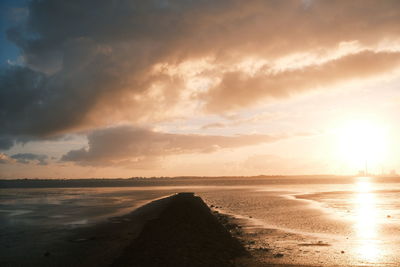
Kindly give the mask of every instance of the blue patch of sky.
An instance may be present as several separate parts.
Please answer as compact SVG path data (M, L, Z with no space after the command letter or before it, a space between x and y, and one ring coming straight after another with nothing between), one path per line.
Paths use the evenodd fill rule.
M22 8L26 8L28 4L28 0L1 0L0 3L0 67L4 67L8 65L8 62L14 62L18 61L18 58L20 54L20 51L18 47L7 39L7 30L11 27L16 23L14 15L15 9Z

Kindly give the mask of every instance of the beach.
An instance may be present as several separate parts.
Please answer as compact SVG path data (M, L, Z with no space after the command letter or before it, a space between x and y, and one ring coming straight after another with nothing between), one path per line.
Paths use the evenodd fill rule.
M250 267L269 266L292 267L400 267L400 0L353 0L349 1L281 0L0 0L0 132L0 267L97 266Z
M2 256L2 266L235 266L234 259L240 256L247 255L244 247L238 239L234 238L203 201L192 193L179 193L149 203L124 216L110 218L107 222L98 223L90 227L75 228L65 235L63 240L58 240L47 247L43 247L42 253L35 251L24 251L23 257L9 254L7 258Z
M333 178L303 179L303 184L296 179L268 178L248 180L243 178L224 181L207 180L202 184L190 179L187 186L170 185L142 187L42 189L2 189L1 216L1 266L123 266L125 261L142 247L154 247L151 242L173 244L174 235L151 235L147 233L164 233L174 230L179 217L167 208L168 199L180 192L195 192L195 199L200 199L218 221L245 250L244 254L238 253L224 263L231 266L398 266L399 244L398 184L391 178L387 181L374 178ZM189 227L178 243L183 246L196 237L196 231ZM213 266L202 262L191 251L188 257L193 259L192 266L196 263L200 266ZM197 222L205 217L192 209L188 209ZM207 240L220 240L217 234L207 235ZM155 265L147 263L142 259L142 266ZM174 255L172 244L168 254ZM191 266L186 262L180 266ZM199 258L213 259L208 256ZM47 198L42 197L47 191ZM160 220L155 225L153 220Z

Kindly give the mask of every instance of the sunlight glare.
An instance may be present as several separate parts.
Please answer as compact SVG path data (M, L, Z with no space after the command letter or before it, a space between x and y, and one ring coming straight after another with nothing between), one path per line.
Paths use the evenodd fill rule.
M362 120L358 120L356 121L352 121L346 124L338 130L338 149L340 159L346 163L350 167L356 170L364 170L368 172L367 166L377 168L384 162L387 152L387 133L385 127L372 121Z
M369 177L359 177L355 185L356 186L355 191L356 193L354 201L355 207L355 219L356 221L354 226L358 239L359 243L357 247L357 253L361 259L361 260L371 262L376 262L380 256L379 240L378 239L378 211L376 205L377 200L374 192L373 191L373 185L371 182Z

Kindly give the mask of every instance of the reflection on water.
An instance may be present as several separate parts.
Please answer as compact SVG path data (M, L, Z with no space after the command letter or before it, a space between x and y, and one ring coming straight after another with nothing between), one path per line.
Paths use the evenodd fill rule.
M355 203L355 214L356 218L355 228L359 243L357 245L356 251L361 260L371 262L378 262L381 257L380 251L383 249L379 247L379 218L377 206L377 197L374 192L373 185L369 177L360 177L356 183L354 205Z
M174 193L180 189L162 188L152 187L153 191L146 188L116 188L44 188L22 189L0 189L0 229L2 230L6 227L12 228L23 227L27 229L34 227L74 227L97 222L113 216L117 216L130 212L135 208L149 201Z

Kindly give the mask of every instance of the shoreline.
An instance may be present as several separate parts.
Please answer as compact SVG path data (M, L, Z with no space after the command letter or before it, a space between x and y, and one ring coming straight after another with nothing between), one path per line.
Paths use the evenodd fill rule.
M284 267L299 266L360 266L356 264L347 264L324 261L318 262L319 257L326 253L329 257L342 252L333 250L335 244L321 239L313 239L293 233L289 233L281 229L258 226L250 223L255 218L225 214L222 208L206 202L192 193L178 193L173 195L156 199L145 204L125 215L109 218L105 221L94 224L72 229L61 235L55 230L46 234L58 233L58 239L54 238L49 243L46 249L41 250L24 251L22 255L10 255L0 260L0 265L5 266L183 266L237 266L241 267L276 266ZM304 261L304 257L316 258L312 265ZM146 261L158 257L156 263ZM165 264L166 259L172 260L169 264ZM184 257L183 263L178 261Z
M239 242L222 226L201 198L188 193L184 194L179 193L174 195L154 200L122 216L112 217L105 221L91 225L70 229L45 246L38 244L37 249L20 252L25 255L5 255L0 261L1 266L233 266L234 258L246 253ZM167 249L171 253L163 253L166 258L162 260L163 264L146 263L146 259L153 259ZM190 242L193 249L185 252L187 261L183 263L178 261L182 258L182 250L186 250ZM145 253L149 255L140 262L133 264L137 257ZM166 242L164 247L153 251L154 244ZM172 258L170 265L165 265L165 260L175 253L178 257ZM172 235L164 235L166 229L175 233ZM141 250L143 242L149 244L145 250ZM56 228L48 234L58 233ZM142 240L140 247L136 244L138 240ZM185 233L178 238L179 233ZM158 235L151 235L157 231ZM137 255L133 258L129 255ZM198 260L198 265L194 264ZM206 243L206 249L203 248Z
M47 244L35 244L39 249L25 250L21 256L19 251L16 255L5 255L1 261L0 265L5 266L110 266L114 260L120 253L120 251L130 243L132 239L136 238L147 221L157 217L166 203L165 197L147 203L142 206L135 208L130 212L123 215L110 217L103 221L92 224L79 227L65 228L54 227L53 229L39 228L38 234L45 234L58 236L54 240L50 240Z

